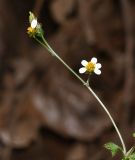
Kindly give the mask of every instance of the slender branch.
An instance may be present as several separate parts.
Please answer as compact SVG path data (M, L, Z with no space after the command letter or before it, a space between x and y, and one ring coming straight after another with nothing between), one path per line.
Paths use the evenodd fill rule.
M62 60L60 56L59 58L59 56L50 46L44 38L42 35L42 39L44 43L43 43L36 38L35 39L41 44L54 56L70 71L71 72L83 83L83 85L87 86L86 87L96 99L99 103L110 119L117 133L122 145L123 149L124 156L126 153L126 147L124 141L120 132L117 126L110 113L106 107L99 98L96 94L91 88L89 85L90 84L86 82L75 72L63 61L63 58Z
M120 139L123 149L124 156L126 153L126 147L124 141L120 132L115 122L110 113L106 107L95 93L91 88L92 87L87 87L89 91L90 89L90 91L97 100L102 107L109 117L118 135Z

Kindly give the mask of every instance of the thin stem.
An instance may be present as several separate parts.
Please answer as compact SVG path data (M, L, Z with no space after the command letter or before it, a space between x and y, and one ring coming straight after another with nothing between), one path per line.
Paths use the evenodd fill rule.
M61 63L65 65L64 66L76 76L85 86L86 82L77 74L63 61L53 50L50 46L46 41L43 36L42 38L44 42L43 44L40 40L40 44L44 46L49 52L59 60L60 60ZM35 39L39 42L39 41L36 37ZM45 44L44 45L44 43L45 43Z
M115 122L107 108L102 102L99 98L91 88L90 86L87 87L88 89L97 100L102 107L109 117L118 135L120 139L123 149L124 156L126 153L126 147L124 141L120 132Z
M126 154L126 147L124 141L120 132L115 122L107 108L102 102L96 94L91 88L89 85L89 83L85 82L77 73L72 70L73 69L69 67L63 60L63 58L62 60L60 56L59 58L59 56L50 46L44 38L42 35L43 42L45 43L40 42L42 41L39 42L39 40L35 38L38 42L44 46L48 51L60 61L64 66L78 78L86 87L96 99L99 103L110 119L117 133L122 145L123 149L123 152L125 156Z

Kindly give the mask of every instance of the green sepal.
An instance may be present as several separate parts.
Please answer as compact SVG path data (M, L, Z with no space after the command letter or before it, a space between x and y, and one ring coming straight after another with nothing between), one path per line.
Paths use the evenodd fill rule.
M33 19L37 19L34 14L30 11L29 14L29 21L30 25Z
M36 28L36 36L40 37L43 36L44 32L42 28L41 24L38 24Z

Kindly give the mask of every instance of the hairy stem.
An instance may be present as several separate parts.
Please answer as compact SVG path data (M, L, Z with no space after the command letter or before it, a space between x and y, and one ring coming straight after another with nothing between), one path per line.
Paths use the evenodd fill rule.
M102 102L96 94L92 89L89 84L89 83L84 81L77 73L72 70L73 69L69 67L61 57L59 57L59 56L50 46L44 38L42 35L42 38L43 42L42 42L36 38L35 39L42 45L54 56L66 67L69 71L73 73L73 75L81 81L86 87L89 91L96 99L99 103L108 116L112 123L117 133L121 143L123 150L124 155L126 155L126 147L124 141L120 132L115 122L107 108Z

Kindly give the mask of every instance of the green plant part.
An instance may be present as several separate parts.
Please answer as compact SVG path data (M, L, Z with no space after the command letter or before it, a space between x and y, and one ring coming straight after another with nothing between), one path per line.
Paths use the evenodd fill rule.
M110 151L112 155L112 157L116 155L119 151L122 151L123 152L121 147L115 144L115 143L114 143L111 142L107 143L103 146Z
M119 146L111 142L108 143L103 146L110 151L112 155L113 158L119 151L121 152L123 156L122 160L135 160L135 154L134 150L135 152L135 147L132 147L125 155L123 152L122 148Z
M135 160L135 153L134 150L135 152L135 147L132 147L126 154L123 160Z
M129 156L129 160L135 160L135 153L133 153Z
M132 154L123 158L122 160L135 160L135 153L132 153Z

